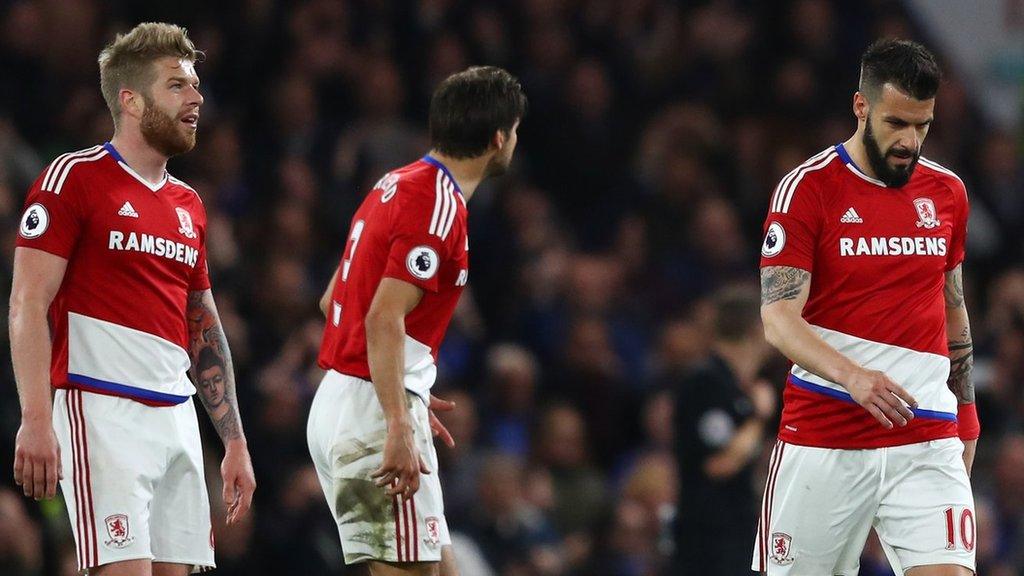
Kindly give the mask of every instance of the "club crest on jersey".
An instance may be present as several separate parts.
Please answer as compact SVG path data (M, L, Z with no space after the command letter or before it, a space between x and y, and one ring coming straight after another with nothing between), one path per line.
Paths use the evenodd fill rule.
M123 548L129 545L135 540L130 534L129 519L126 514L115 514L105 518L105 524L109 538L104 544L109 547L118 548Z
M436 273L439 267L439 258L437 252L432 248L426 245L422 245L414 248L409 252L406 261L408 271L415 277L422 280L427 280L433 277Z
M179 227L178 232L190 239L196 238L196 234L193 227L193 224L190 213L186 210L180 207L175 208L179 221Z
M786 234L781 224L777 222L773 222L769 227L764 240L761 250L762 257L770 258L776 256L783 250L786 239Z
M424 544L425 544L432 549L436 547L440 542L440 527L438 517L429 517L425 519L426 529L426 535L423 539Z
M20 235L27 239L33 239L39 237L47 230L49 223L49 216L47 210L42 204L34 203L26 209L21 220L19 231Z
M936 209L932 200L928 198L916 198L913 202L920 219L916 223L917 227L929 229L937 227L941 222L937 219Z
M771 553L770 557L773 562L779 565L786 565L791 564L794 560L791 556L791 551L792 537L786 533L777 532L772 534L770 543L771 547Z

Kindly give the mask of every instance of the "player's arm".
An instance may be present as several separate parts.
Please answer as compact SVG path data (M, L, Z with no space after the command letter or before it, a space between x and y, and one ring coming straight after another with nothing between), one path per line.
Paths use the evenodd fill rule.
M186 314L188 318L198 320L190 323L190 331L201 330L202 334L190 334L193 381L199 386L200 379L195 362L201 350L208 347L214 354L223 379L223 394L209 394L206 389L200 389L199 397L225 447L225 455L221 468L224 485L223 495L228 508L228 524L232 523L243 515L250 508L255 482L238 406L233 365L228 344L211 289L189 291Z
M12 360L21 409L21 423L15 442L14 479L22 487L25 495L38 499L54 497L58 479L62 477L60 450L52 424L52 407L50 373L52 346L47 314L51 303L62 284L67 264L66 259L38 249L17 247L15 251L12 288L10 297L9 328Z
M980 432L975 405L975 388L970 376L973 365L973 345L969 319L964 296L962 272L962 265L957 265L954 269L946 273L944 291L947 322L946 326L950 363L950 372L947 384L958 400L959 406L960 435L965 444L964 459L968 474L971 470L978 438Z
M915 407L917 403L905 390L880 371L867 370L840 353L825 342L801 316L808 298L811 280L811 273L799 268L780 266L766 266L761 269L761 314L767 341L799 366L827 380L840 384L850 393L854 400L870 413L886 428L892 428L894 423L904 427L914 415L903 402Z
M339 269L336 269L325 291L319 300L319 308L324 316L327 317L329 312L329 307L338 277L339 273Z
M399 494L408 499L419 489L419 473L430 473L419 454L414 441L413 424L408 408L404 380L405 316L419 304L424 292L421 288L401 280L386 277L381 280L365 320L368 361L371 379L385 416L387 431L382 466L372 474L379 486L390 486L387 490L389 495Z

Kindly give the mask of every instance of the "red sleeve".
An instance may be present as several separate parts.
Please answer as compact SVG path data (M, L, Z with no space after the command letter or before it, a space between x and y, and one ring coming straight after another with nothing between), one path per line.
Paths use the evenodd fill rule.
M454 204L459 201L452 195L428 193L413 189L403 193L401 188L406 184L400 183L398 192L393 199L394 204L390 213L391 226L389 254L384 276L405 281L429 292L437 292L439 287L438 273L442 262L448 255L447 245L443 239L446 215L459 208Z
M969 204L965 187L959 179L955 179L952 187L957 207L957 219L954 223L951 238L951 245L947 255L946 271L951 271L964 261L965 253L965 246L969 213Z
M777 266L793 267L813 272L815 254L822 221L822 209L814 185L805 179L795 183L788 177L782 180L773 194L763 229L764 237L761 250L760 267Z
M201 241L200 243L198 259L192 273L189 284L189 290L194 291L206 290L211 288L207 260L208 219L203 205L199 203L198 210L202 217L201 226L198 227Z
M974 402L969 404L959 404L957 417L958 423L958 436L964 441L977 440L980 436L980 421L977 412L977 408Z
M82 210L84 190L73 172L67 174L62 186L56 188L49 178L49 169L41 174L28 193L20 223L16 246L39 249L67 259L72 255L81 234L84 215Z

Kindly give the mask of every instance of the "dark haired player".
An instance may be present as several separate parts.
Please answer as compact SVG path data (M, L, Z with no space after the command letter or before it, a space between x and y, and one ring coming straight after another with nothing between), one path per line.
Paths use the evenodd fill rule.
M341 263L320 303L327 319L318 365L327 370L313 403L308 425L308 443L329 506L337 522L346 564L366 562L372 576L456 574L437 471L429 413L437 352L468 276L467 203L482 180L507 170L517 142L517 128L526 108L526 98L517 79L498 67L474 67L445 79L433 94L430 106L431 153L414 163L387 173L377 182L353 217Z
M971 376L972 346L961 275L968 206L964 183L952 172L920 156L931 122L941 74L932 55L920 44L885 39L870 46L862 58L860 86L852 101L858 127L853 137L814 156L783 178L771 198L761 259L762 313L767 339L794 362L785 387L780 434L771 460L751 568L772 575L856 575L864 542L872 526L907 576L953 576L974 574L976 537L973 499L968 476L979 431Z

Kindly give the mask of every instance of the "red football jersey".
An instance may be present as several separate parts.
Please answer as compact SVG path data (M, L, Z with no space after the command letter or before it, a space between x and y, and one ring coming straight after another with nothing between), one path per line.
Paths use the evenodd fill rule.
M366 380L370 380L364 320L383 277L395 278L417 286L425 292L422 300L405 318L405 388L426 400L436 377L436 359L438 350L468 277L467 207L457 183L442 163L429 156L414 163L386 174L367 196L353 217L332 297L319 357L321 367Z
M841 144L823 151L787 175L776 188L764 227L761 266L795 267L811 272L810 294L802 316L827 343L863 367L882 371L903 387L920 403L910 424L887 431L840 386L794 364L787 380L779 438L798 445L854 449L899 445L957 436L957 400L946 384L949 373L944 292L945 274L963 261L968 207L965 185L954 173L922 157L906 186L893 189L859 171Z
M147 182L127 165L109 142L83 151L65 154L53 161L34 183L27 197L16 246L43 250L68 260L64 280L48 312L53 342L50 382L57 388L77 388L104 394L127 397L152 405L171 405L183 402L196 391L186 374L190 366L185 310L188 291L210 288L205 255L206 212L198 195L191 187L165 173L163 180L155 184Z

